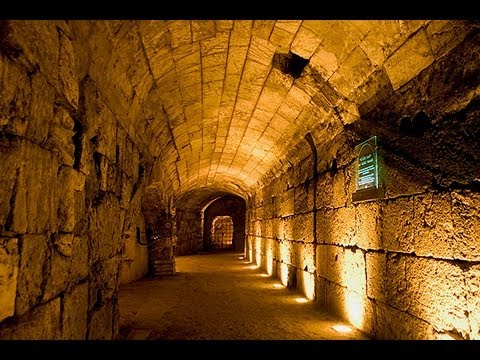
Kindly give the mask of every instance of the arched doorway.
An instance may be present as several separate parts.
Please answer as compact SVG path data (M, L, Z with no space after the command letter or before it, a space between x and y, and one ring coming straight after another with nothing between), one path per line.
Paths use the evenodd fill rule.
M231 216L218 216L214 218L211 228L212 249L233 249L233 236L234 230L233 221Z

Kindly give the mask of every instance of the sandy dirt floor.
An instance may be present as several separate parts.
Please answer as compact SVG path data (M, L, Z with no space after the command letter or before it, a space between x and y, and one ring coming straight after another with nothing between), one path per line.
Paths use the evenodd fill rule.
M368 339L364 334L353 328L351 333L340 333L334 330L332 326L343 322L321 309L314 302L299 303L295 300L303 297L300 293L283 287L275 288L273 284L281 284L277 279L267 276L259 269L255 268L245 260L239 259L240 253L217 253L177 257L176 262L177 275L155 279L145 278L121 287L119 295L121 317L119 339L184 340L318 340L351 339Z

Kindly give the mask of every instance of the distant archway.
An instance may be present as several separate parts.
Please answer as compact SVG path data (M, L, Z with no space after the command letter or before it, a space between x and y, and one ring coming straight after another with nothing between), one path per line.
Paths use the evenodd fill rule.
M213 249L233 249L233 236L234 230L233 221L231 216L218 216L213 219L211 230L211 237L212 241L211 245Z
M244 251L245 241L245 236L246 204L244 199L238 196L232 195L228 195L219 198L207 205L204 209L203 236L203 249L207 251L211 249L218 248L214 244L215 239L214 239L212 230L214 227L214 221L218 218L229 218L232 223L233 230L232 239L232 244L230 248L235 251Z

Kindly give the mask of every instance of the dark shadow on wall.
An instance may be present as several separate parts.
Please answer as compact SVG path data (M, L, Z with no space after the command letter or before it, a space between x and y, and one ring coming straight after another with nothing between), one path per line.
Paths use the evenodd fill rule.
M203 250L207 251L212 248L211 229L213 221L217 216L231 216L234 228L233 237L232 250L237 251L244 251L245 237L246 204L241 197L231 195L227 195L216 200L209 205L204 211L203 243Z

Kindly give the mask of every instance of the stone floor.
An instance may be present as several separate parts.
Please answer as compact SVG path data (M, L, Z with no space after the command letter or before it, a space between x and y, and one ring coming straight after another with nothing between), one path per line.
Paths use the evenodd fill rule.
M146 339L157 340L195 340L199 339L218 340L228 339L235 340L321 340L348 339L368 339L363 333L355 329L348 333L338 333L331 326L342 323L337 318L320 309L314 302L298 303L297 299L303 298L301 294L283 287L276 288L273 284L279 284L279 280L267 276L259 269L241 259L239 253L215 253L176 257L177 275L159 279L145 278L122 287L119 294L121 314L119 339L140 340Z

